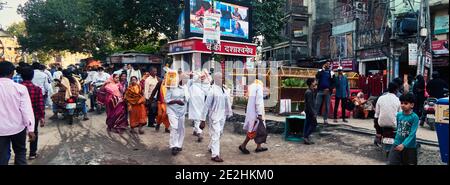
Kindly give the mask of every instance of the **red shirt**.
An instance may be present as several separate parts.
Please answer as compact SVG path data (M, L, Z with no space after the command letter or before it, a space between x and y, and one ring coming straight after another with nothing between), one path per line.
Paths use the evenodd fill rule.
M23 81L22 84L23 85L27 88L29 93L35 118L36 119L38 120L44 118L45 114L44 99L43 97L41 88L35 85L30 81Z

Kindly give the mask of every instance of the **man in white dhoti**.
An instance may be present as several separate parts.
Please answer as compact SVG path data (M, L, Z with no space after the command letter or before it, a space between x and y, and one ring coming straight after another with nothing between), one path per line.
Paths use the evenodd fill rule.
M209 145L210 150L212 154L211 160L217 162L223 162L223 159L220 158L220 138L223 133L224 123L225 125L226 118L232 116L231 102L230 96L228 93L227 89L225 89L222 83L222 73L214 73L214 83L211 87L208 93L202 115L202 127L204 127L207 115L208 115L209 131L211 139Z
M201 117L203 109L204 109L206 97L208 92L210 88L210 84L206 80L207 76L203 74L197 73L198 74L194 74L191 86L189 88L189 92L191 96L189 100L189 109L188 118L194 122L194 130L193 135L198 137L198 142L200 142L204 139L201 135L202 133L202 129L200 129Z
M246 116L244 126L244 130L248 132L245 140L242 145L238 146L240 151L245 154L251 154L246 148L248 142L256 137L256 132L258 125L258 120L262 120L265 126L264 115L265 115L264 108L263 90L264 90L263 84L260 80L256 79L255 82L248 86L248 102L246 112ZM260 152L267 151L269 148L261 147L261 143L256 143L257 145L255 152Z
M167 93L165 97L165 101L167 104L167 113L170 124L171 131L170 132L170 139L169 143L172 151L172 155L177 155L182 149L185 133L185 127L184 122L185 124L186 105L189 99L189 94L188 90L184 84L187 80L187 75L180 75L179 81L179 85L176 87L167 87Z

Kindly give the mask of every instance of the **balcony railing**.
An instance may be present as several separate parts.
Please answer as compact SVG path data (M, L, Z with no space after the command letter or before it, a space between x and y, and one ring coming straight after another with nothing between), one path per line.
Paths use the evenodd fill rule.
M296 5L292 5L294 6L287 6L285 10L286 12L286 14L292 13L295 14L307 14L308 12L308 7L304 6Z

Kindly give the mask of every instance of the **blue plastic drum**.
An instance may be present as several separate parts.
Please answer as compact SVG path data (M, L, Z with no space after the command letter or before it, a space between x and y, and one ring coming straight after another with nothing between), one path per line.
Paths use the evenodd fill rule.
M442 98L438 100L435 114L436 118L436 123L435 123L438 139L441 156L441 158L443 162L448 164L449 152L449 99L448 97L446 98Z

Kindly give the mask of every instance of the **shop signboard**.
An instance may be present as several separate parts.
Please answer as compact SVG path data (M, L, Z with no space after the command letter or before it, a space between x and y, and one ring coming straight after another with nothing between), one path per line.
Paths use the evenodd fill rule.
M337 69L340 65L343 69L343 71L352 71L353 69L353 60L349 59L347 59L343 60L339 61L341 62L337 61L333 61L332 68L333 70L337 70Z
M436 41L432 41L432 46L433 54L436 55L447 55L449 54L448 45L448 40L438 40Z
M436 16L435 19L434 34L442 34L449 33L449 15L444 15L442 16Z
M216 44L214 49L216 54L230 55L241 56L256 56L256 45L251 44L247 44L232 42L227 42L223 41L219 44ZM186 40L178 42L170 43L170 55L182 53L197 52L207 53L211 53L212 49L210 44L204 44L202 39L189 39L191 40Z
M416 43L411 43L409 44L408 45L408 64L411 65L417 65L418 50L417 49L418 47Z

